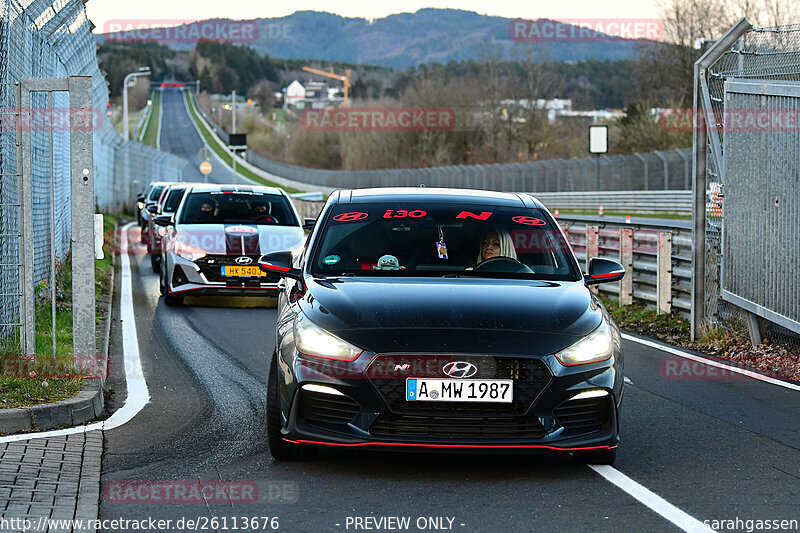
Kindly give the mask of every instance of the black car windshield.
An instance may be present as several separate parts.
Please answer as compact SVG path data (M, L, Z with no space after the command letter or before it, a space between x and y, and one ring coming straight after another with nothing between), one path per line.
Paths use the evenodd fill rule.
M411 202L407 205L396 204L353 204L336 206L329 213L318 245L313 253L311 273L318 276L366 275L409 276L468 276L515 277L561 281L577 281L581 279L571 251L561 232L540 209Z
M158 199L166 186L162 185L160 186L155 186L152 188L148 197L148 201L154 201Z
M262 225L295 226L299 225L287 198L281 195L252 192L239 192L216 191L212 192L195 192L189 194L181 211L179 223L184 224L239 224Z
M179 206L182 199L186 191L184 187L179 189L171 189L169 192L163 208L162 213L172 213L176 211Z

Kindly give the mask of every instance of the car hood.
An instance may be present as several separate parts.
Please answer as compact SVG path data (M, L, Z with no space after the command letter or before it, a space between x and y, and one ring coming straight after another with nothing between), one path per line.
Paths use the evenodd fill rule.
M308 280L309 295L301 301L302 311L316 324L363 349L380 353L392 352L509 353L546 355L567 347L595 329L602 321L602 312L584 285L578 282L548 282L527 280L481 279L403 278L342 278L334 280Z
M176 227L175 240L203 250L208 254L247 255L259 255L275 251L292 249L302 243L304 236L303 228L292 226L234 224L185 224Z

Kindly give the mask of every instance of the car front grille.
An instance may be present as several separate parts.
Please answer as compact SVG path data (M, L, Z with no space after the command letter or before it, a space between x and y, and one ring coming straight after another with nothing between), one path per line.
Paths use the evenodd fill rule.
M300 390L300 417L308 423L314 425L314 423L337 424L347 424L352 418L358 414L361 408L357 402L347 396L342 396L309 391L307 390Z
M279 276L269 274L265 277L256 276L250 277L227 277L222 275L221 270L221 266L241 266L236 263L236 259L243 256L235 255L227 255L217 254L213 255L207 255L194 262L209 282L224 282L235 285L258 283L276 283L280 280ZM259 257L254 255L247 255L252 261L249 266L257 266Z
M564 402L555 409L553 413L558 421L570 435L582 435L602 430L609 421L610 403L610 396L579 400L572 400Z
M522 438L535 439L544 437L544 430L538 419L534 417L503 417L499 418L485 417L461 418L415 416L400 415L382 415L372 424L371 433L377 436L408 437L423 437L465 439L513 439Z
M386 402L393 413L413 415L430 415L444 414L448 416L511 416L524 414L540 394L551 382L552 376L544 363L538 359L486 356L435 356L379 355L371 363L367 373L369 379ZM456 361L470 362L478 367L478 372L469 379L512 379L514 383L512 403L483 403L406 401L406 378L450 378L442 370L447 363Z

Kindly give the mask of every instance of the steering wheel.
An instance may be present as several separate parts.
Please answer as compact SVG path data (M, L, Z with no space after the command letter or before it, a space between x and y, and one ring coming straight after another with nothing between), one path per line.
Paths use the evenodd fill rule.
M259 222L264 222L268 224L278 224L278 220L274 217L269 215L260 215L256 217L255 217L254 221Z
M497 272L516 273L534 273L529 267L517 260L507 257L493 257L482 262L473 268L476 271Z

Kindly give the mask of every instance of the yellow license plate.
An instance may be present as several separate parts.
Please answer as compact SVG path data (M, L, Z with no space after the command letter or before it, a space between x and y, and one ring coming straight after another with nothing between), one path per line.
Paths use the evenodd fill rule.
M266 277L266 273L256 266L222 266L221 269L222 276L254 277Z

